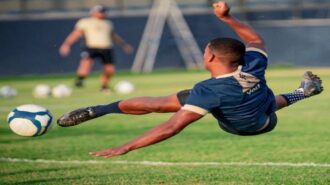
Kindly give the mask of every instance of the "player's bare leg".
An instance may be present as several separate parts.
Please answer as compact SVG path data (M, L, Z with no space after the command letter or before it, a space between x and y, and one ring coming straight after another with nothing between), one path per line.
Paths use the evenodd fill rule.
M288 106L288 102L287 101L283 96L279 95L275 97L277 106L277 110L279 110L283 108Z
M101 77L101 85L102 91L107 92L109 88L109 86L108 85L111 78L115 72L115 68L113 64L104 64L103 67L103 71Z
M111 113L117 113L138 115L151 113L154 112L163 113L170 112L174 112L178 111L181 107L181 105L177 97L177 94L167 96L159 97L139 97L120 101L116 102L106 105L101 105L78 109L68 113L64 115L57 120L58 125L64 127L73 126L79 124L88 120L92 119Z
M152 113L152 112L163 113L172 112L176 112L181 108L181 104L179 102L176 94L173 94L173 95L161 97L141 97L124 100L119 103L119 107L123 113L136 115Z
M82 58L80 62L80 64L77 70L77 78L75 84L77 87L81 87L83 86L83 82L85 78L89 75L91 68L93 64L93 60L90 58Z
M277 96L276 95L277 110L279 110L292 104L303 99L319 94L323 91L322 80L316 75L309 71L306 71L304 75L301 84L298 89L291 93L284 94Z

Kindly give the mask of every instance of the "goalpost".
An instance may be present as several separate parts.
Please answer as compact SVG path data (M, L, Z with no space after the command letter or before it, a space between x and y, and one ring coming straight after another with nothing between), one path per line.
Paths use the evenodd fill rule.
M155 0L152 6L138 49L131 70L133 72L152 72L157 52L159 47L160 41L165 26L166 20L173 35L177 45L180 53L184 61L186 68L191 69L203 69L203 55L195 40L189 27L184 18L182 13L177 4L174 0Z

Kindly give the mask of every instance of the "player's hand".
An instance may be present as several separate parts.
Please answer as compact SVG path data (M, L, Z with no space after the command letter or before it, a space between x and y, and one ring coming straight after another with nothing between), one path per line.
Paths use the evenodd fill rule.
M125 154L130 151L124 147L116 147L118 148L113 148L101 151L95 152L90 152L89 154L93 156L100 157L102 157L107 158Z
M61 46L59 50L60 55L65 57L66 56L69 54L71 49L70 50L70 46L69 46L65 44Z
M218 18L223 19L227 17L228 17L230 10L230 9L229 5L225 2L219 1L218 3L214 3L213 5L214 11L214 13Z
M122 48L123 50L126 54L131 54L134 50L134 48L129 44L125 44L125 46L124 44Z

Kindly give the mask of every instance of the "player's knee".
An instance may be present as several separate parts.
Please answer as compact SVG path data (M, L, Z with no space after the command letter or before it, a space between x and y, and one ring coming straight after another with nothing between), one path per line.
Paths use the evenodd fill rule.
M110 76L114 74L115 70L116 69L112 66L104 66L104 69L103 70L105 75Z

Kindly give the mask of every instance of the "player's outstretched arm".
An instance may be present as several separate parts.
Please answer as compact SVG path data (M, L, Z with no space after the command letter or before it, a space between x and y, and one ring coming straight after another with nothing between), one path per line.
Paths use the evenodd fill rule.
M91 152L90 155L98 156L102 157L106 157L106 158L125 154L133 150L151 145L160 142L169 138L177 134L181 131L187 126L193 122L203 117L204 116L190 111L184 110L180 110L171 117L168 121L153 128L147 132L143 135L119 147L105 150L97 152Z
M215 3L213 4L214 12L215 15L222 21L229 25L236 33L246 44L248 46L250 46L265 50L264 42L262 38L254 29L247 25L241 22L232 16L230 14L230 9L229 5L225 2L219 1L221 2Z
M83 35L83 31L79 29L77 29L77 28L73 30L67 37L61 46L59 50L59 53L63 56L67 56L70 52L71 45L73 44Z
M121 37L117 34L118 33L113 32L112 31L111 36L113 40L116 44L120 45L126 54L131 54L133 52L134 48L129 44Z

